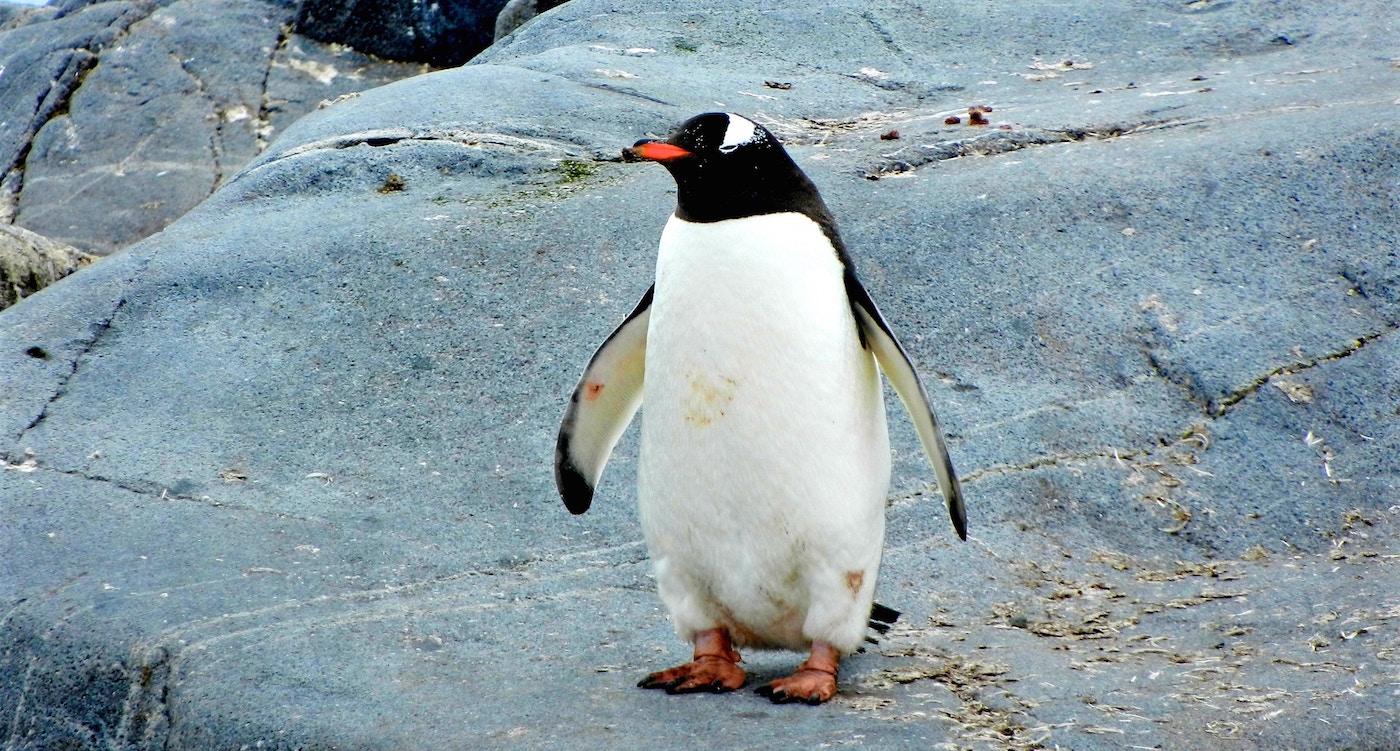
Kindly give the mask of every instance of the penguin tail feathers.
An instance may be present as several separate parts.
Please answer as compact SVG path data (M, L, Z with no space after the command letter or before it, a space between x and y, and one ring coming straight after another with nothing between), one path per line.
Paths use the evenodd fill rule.
M875 602L872 606L868 624L870 628L880 634L886 633L902 614L898 611ZM879 642L874 637L867 637L866 641L873 644Z
M886 626L895 623L901 615L901 612L889 607L878 603L873 603L871 609L870 618L872 622L878 622Z

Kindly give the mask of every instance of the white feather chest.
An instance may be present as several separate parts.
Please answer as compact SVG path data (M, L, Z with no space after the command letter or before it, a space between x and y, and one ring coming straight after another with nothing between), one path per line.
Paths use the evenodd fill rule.
M887 429L878 373L871 354L862 348L845 290L842 265L817 224L801 214L773 214L712 223L691 223L672 217L662 235L647 338L639 485L641 520L656 567L661 594L683 639L709 627L728 626L739 644L805 649L817 638L850 652L862 641L883 542L883 514L890 469Z

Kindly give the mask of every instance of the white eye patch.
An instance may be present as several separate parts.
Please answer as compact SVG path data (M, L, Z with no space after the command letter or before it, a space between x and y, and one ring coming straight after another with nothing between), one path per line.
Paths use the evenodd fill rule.
M744 117L727 112L729 122L724 137L723 141L718 150L722 153L729 153L741 146L754 140L756 129L755 124Z

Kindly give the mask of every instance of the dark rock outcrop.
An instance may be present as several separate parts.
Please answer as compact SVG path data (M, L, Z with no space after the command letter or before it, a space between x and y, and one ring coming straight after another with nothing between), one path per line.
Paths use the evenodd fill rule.
M440 67L450 67L464 63L491 44L497 16L507 0L437 0L433 3L414 0L300 0L295 25L299 33L321 41L348 45L363 52L390 60L423 62Z

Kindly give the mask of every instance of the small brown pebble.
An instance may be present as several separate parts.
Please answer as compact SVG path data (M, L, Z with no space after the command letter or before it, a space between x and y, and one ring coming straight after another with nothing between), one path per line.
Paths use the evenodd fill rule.
M890 130L890 131L883 133L879 136L880 140L897 140L900 138L900 134L898 130Z
M764 85L768 88L780 90L790 90L793 85L791 82L765 81Z
M989 122L981 111L974 108L969 110L969 125L987 125Z
M945 118L944 123L946 125L955 125L961 123L961 118L955 115Z
M999 129L1009 131L1013 129L1013 126L1009 124L1004 124L999 126Z

